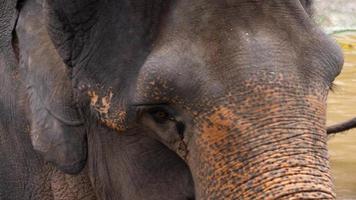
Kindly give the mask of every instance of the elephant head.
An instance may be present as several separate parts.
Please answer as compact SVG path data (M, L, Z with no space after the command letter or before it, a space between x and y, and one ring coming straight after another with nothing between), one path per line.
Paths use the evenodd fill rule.
M25 51L38 56L35 63L52 62L37 68L39 76L28 74L33 78L31 102L33 143L51 161L70 172L79 171L82 165L71 165L67 163L84 163L86 154L86 133L88 134L89 162L92 180L107 198L116 190L122 199L186 199L194 196L198 199L278 199L301 198L335 199L329 167L326 139L325 116L327 94L334 79L340 73L343 62L341 50L312 21L310 1L288 0L257 1L253 0L197 1L128 0L110 1L95 0L87 1L52 0L44 3L45 32L51 39L45 52L37 53L31 49ZM124 188L135 188L136 193ZM28 58L28 64L35 61Z

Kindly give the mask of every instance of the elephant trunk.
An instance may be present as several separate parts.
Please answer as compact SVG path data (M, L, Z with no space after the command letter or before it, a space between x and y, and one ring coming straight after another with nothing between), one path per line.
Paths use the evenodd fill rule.
M191 167L197 195L197 199L335 199L328 161L327 142L327 136L325 130L325 100L309 96L304 96L303 100L296 98L278 105L274 102L256 110L256 104L245 108L247 112L237 112L238 104L216 107L199 120L200 124L188 145L189 149L188 163ZM244 102L240 101L241 106L244 106Z
M195 162L197 172L192 172L195 176L196 190L198 199L282 199L300 198L317 199L335 199L332 182L330 177L328 164L326 163L327 157L324 149L318 149L318 152L310 148L297 147L297 142L294 147L285 148L281 145L271 143L272 148L266 149L262 144L254 150L249 150L251 155L246 160L238 158L237 153L230 149L225 155L214 154L213 158L207 159L200 158L201 162ZM226 144L229 146L234 144Z

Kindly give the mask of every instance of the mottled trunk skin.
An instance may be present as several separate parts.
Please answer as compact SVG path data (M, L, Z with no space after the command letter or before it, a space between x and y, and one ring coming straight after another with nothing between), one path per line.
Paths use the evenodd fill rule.
M197 199L299 199L303 198L314 199L335 199L328 161L327 140L325 129L325 93L317 96L311 94L319 94L314 91L305 91L291 84L277 81L278 87L274 84L257 85L253 84L248 89L250 96L227 95L216 107L206 113L203 117L196 120L199 125L192 141L189 145L190 151L188 162L191 167L196 189ZM260 102L259 99L266 99Z

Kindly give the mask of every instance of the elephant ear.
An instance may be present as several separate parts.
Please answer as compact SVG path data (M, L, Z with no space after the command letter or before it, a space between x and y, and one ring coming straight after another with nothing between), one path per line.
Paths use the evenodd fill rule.
M169 1L161 0L75 0L46 0L46 14L48 21L48 31L56 48L63 60L73 71L76 76L78 88L85 88L82 93L84 97L79 99L90 99L90 103L91 109L100 122L106 126L117 131L125 131L133 122L130 117L129 104L135 89L135 83L141 68L152 49L154 41L159 32L160 20L166 9L167 11Z
M45 17L43 12L42 3L39 1L27 1L21 9L16 29L19 45L21 73L25 83L29 106L29 116L31 124L31 138L34 149L42 155L45 159L55 165L64 172L73 174L79 173L85 164L87 153L86 133L82 119L76 105L72 90L71 71L66 67L51 41L45 26Z

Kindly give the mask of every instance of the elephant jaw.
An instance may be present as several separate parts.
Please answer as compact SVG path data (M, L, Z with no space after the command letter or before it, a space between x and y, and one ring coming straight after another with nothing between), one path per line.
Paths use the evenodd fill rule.
M104 125L118 132L122 132L126 130L126 120L127 114L126 110L122 107L117 108L113 108L115 107L112 102L113 102L113 98L114 94L111 90L108 91L106 95L101 96L100 94L93 90L91 90L87 92L87 94L90 99L90 106L91 110L95 112L97 115L99 122Z

